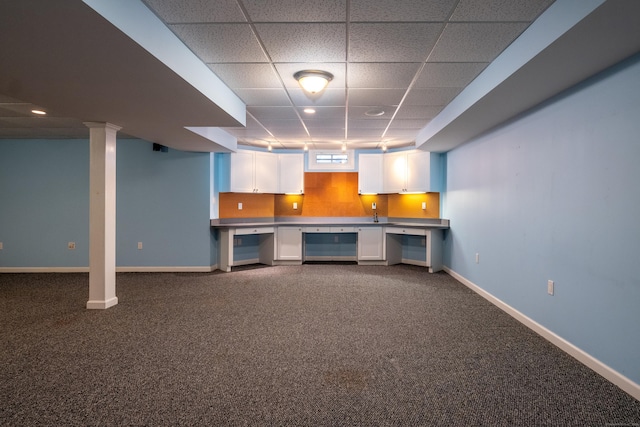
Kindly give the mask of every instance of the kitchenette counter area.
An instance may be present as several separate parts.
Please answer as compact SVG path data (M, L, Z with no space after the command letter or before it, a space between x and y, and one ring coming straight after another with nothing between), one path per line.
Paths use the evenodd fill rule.
M376 223L372 217L308 217L302 218L277 217L273 218L235 218L211 220L211 227L219 231L220 253L219 268L229 273L234 266L257 263L269 265L299 265L306 261L353 261L359 264L388 265L403 263L426 266L431 273L442 269L442 252L443 230L449 229L449 220L436 218L422 219L380 217Z

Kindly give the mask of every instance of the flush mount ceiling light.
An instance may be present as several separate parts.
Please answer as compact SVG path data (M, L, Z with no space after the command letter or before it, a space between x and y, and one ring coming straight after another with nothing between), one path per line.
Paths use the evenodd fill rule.
M317 70L303 70L295 73L294 77L298 82L302 88L302 89L311 94L317 93L323 90L333 78L333 75L329 72Z

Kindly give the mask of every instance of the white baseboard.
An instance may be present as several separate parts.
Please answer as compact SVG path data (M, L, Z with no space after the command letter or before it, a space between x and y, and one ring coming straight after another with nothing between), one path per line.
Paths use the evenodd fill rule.
M89 267L0 267L0 273L89 273Z
M512 307L446 266L443 270L460 282L499 308L550 342L624 391L636 399L640 401L640 385L613 369L576 346Z
M353 261L357 261L357 257L355 256L305 256L303 261L314 261L329 262L333 261L340 262Z
M116 272L211 272L218 269L218 265L217 264L210 266L116 266ZM0 273L89 273L89 267L0 267Z

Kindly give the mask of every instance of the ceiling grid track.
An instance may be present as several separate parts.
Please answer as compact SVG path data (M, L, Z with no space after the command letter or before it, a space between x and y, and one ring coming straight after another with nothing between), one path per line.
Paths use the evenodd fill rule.
M444 32L460 1L458 0L452 8L443 24L437 39L426 58L422 63L406 90L382 134L380 139L383 141L390 127L409 94L415 85L425 67L432 55L436 47L443 36Z

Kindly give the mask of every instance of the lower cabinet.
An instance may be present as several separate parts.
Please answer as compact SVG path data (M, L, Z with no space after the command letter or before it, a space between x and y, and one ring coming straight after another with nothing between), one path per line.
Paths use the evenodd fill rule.
M365 227L358 227L358 262L367 261L384 261L385 259L384 230L382 226L369 226Z
M275 256L275 261L293 261L298 264L302 262L302 227L278 226L276 232L275 247L276 245Z

